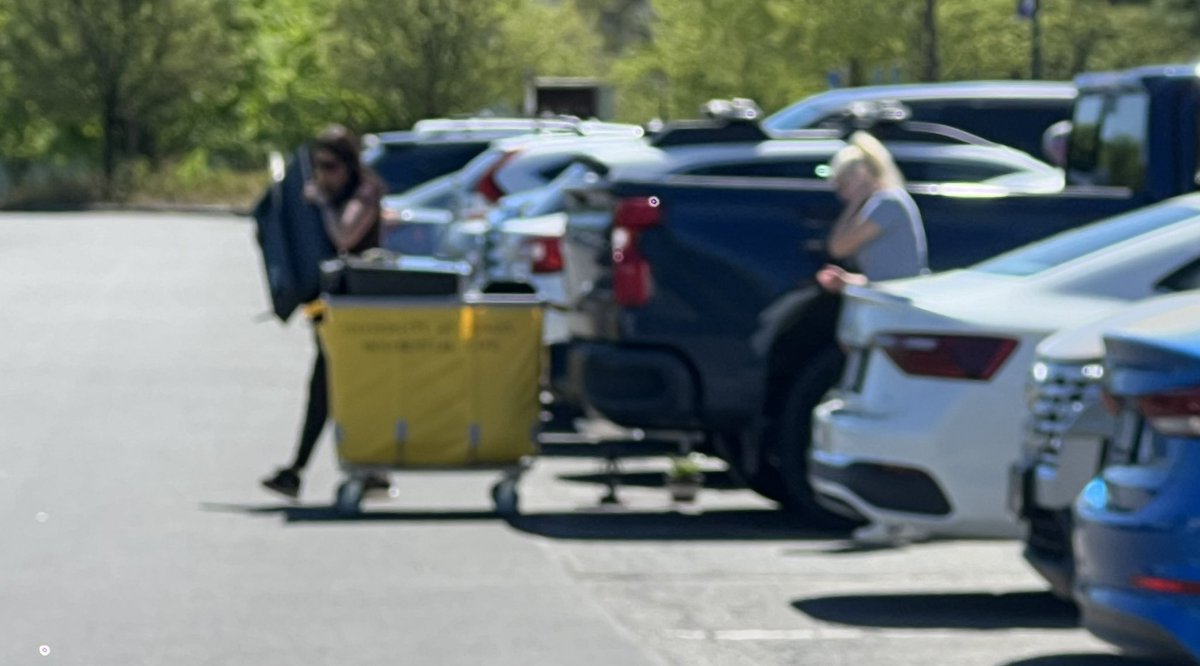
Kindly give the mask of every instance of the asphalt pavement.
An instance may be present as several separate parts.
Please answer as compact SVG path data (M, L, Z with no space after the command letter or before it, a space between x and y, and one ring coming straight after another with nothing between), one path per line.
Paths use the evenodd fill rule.
M841 535L808 531L730 481L717 464L708 465L708 486L695 504L673 504L659 482L667 461L652 456L623 464L619 506L603 505L603 464L589 457L541 457L521 484L522 516L507 521L494 514L488 496L493 472L397 473L394 496L370 501L359 519L344 520L329 508L339 477L330 440L321 441L299 502L289 502L259 489L257 480L291 457L312 353L311 332L303 321L272 322L250 221L229 215L112 212L0 215L0 473L0 664L114 665L647 664L995 664L1030 666L1133 665L1079 628L1073 607L1054 600L1022 562L1015 542L941 542L884 550L859 551Z

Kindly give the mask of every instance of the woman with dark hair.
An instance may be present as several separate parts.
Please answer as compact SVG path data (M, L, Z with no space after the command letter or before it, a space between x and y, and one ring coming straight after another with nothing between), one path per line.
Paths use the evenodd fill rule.
M304 186L304 198L319 208L326 233L339 254L359 253L379 245L381 211L380 202L384 189L382 182L360 159L360 144L354 133L340 125L331 125L317 136L312 151L313 178ZM309 384L308 404L295 458L291 465L280 469L272 476L262 480L264 487L292 498L299 497L301 476L328 418L327 384L324 352L317 338L317 353ZM319 309L310 305L305 311L315 323L320 320ZM368 480L368 487L387 487L386 479Z
M339 253L357 253L378 246L380 227L380 200L384 193L382 181L359 160L360 146L358 139L351 131L340 125L332 125L317 137L312 154L314 177L305 187L305 198L320 209L327 234Z

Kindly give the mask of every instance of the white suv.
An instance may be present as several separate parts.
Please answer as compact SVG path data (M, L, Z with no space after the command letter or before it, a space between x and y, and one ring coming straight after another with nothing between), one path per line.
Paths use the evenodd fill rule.
M861 535L884 539L944 535L995 537L1018 535L1020 526L1006 508L1008 473L1021 451L1025 385L1038 341L1057 330L1108 316L1133 301L1147 298L1200 257L1200 195L1189 195L1058 235L963 270L848 290L837 337L848 353L843 382L815 410L810 476L819 500L829 508L875 524Z
M1010 474L1009 503L1014 515L1029 525L1023 557L1051 584L1052 591L1062 598L1071 599L1074 568L1071 540L1072 524L1071 507L1080 491L1100 471L1103 452L1109 445L1117 423L1101 399L1101 384L1104 373L1104 335L1114 330L1130 331L1167 322L1200 322L1200 260L1163 285L1174 293L1144 300L1121 310L1110 317L1079 327L1065 329L1043 340L1037 347L1027 390L1028 413L1025 418L1024 452Z

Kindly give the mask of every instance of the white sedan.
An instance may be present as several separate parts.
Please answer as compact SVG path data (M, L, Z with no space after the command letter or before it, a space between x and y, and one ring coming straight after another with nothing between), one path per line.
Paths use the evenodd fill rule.
M1200 253L1200 195L1188 195L1047 239L963 270L848 290L838 334L848 359L842 383L814 411L810 476L819 500L828 508L872 523L857 535L862 539L894 540L932 536L1006 537L1019 535L1020 528L1006 508L1007 471L1020 455L1025 383L1038 341L1057 330L1109 315L1131 302L1156 294L1180 271L1193 270Z

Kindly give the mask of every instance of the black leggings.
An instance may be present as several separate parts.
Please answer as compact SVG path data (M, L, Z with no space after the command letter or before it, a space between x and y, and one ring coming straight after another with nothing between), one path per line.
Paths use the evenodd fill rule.
M307 408L295 460L292 467L298 471L305 467L328 419L328 401L325 356L319 337L315 340L317 353L310 378Z

